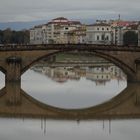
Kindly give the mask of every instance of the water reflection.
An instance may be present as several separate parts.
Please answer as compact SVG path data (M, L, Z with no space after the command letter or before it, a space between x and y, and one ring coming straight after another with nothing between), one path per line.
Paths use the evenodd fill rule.
M9 87L11 88L11 86L7 86L7 87L0 90L0 115L8 115L31 117L41 117L45 118L47 117L51 118L76 119L78 123L82 119L91 119L96 118L100 119L105 118L112 118L133 117L140 117L140 112L139 108L140 102L140 88L139 83L128 83L128 85L126 89L121 92L121 93L110 100L105 102L105 103L87 108L79 109L64 109L58 108L42 103L30 96L21 89L20 90L12 90L17 92L16 93L10 92L11 91L6 89ZM16 87L17 88L15 85L13 88Z
M1 118L0 121L1 124L0 129L0 138L2 139L9 140L23 140L28 139L33 140L37 139L44 140L72 140L70 139L79 140L93 140L93 138L97 140L133 140L139 140L139 133L140 125L140 121L139 119L133 120L103 120L105 121L99 120L81 121L80 124L77 124L76 121L72 121L52 120L42 120L42 122L39 120L25 119L24 121L21 119L13 119ZM41 128L41 122L43 126Z
M42 102L46 103L50 105L62 108L83 108L92 106L103 103L104 102L112 98L121 92L127 85L126 79L126 75L119 68L114 65L110 63L101 63L96 65L88 67L84 66L84 67L75 66L75 67L70 66L64 67L58 67L60 66L54 67L44 66L39 64L33 67L32 68L32 69L25 73L22 77L22 88L29 94Z

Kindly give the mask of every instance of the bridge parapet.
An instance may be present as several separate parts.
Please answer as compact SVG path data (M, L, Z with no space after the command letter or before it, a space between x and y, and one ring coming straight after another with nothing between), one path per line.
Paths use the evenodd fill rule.
M65 51L64 50L72 49L83 50L100 50L117 51L135 51L140 52L140 47L136 46L121 46L111 45L107 45L103 44L105 45L93 44L27 44L29 45L25 44L12 44L8 45L4 45L0 46L0 51L18 51L25 50L23 51L28 50L45 50L43 49L48 50L57 49Z

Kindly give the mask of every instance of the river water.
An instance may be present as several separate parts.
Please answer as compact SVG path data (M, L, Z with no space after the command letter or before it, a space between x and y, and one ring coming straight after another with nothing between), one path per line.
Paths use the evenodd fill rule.
M131 120L95 120L79 121L81 122L73 121L51 120L47 120L27 119L23 119L25 118L19 119L1 118L0 121L0 139L5 140L47 140L94 140L92 139L99 140L139 140L140 121L139 119Z
M21 87L25 92L38 100L44 103L60 108L72 109L83 108L94 106L100 104L109 100L117 95L124 89L127 87L126 76L119 68L113 65L108 64L104 66L84 67L64 67L34 66L29 70L22 76ZM139 140L140 119L136 119L102 120L64 120L38 119L18 118L20 119L12 118L0 118L0 139L5 140L55 140L113 140ZM4 75L0 74L1 79L0 88L4 87Z

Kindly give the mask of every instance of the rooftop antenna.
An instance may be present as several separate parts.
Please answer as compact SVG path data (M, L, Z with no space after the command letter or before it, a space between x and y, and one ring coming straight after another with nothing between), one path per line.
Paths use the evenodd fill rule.
M120 21L120 13L118 16L118 20Z

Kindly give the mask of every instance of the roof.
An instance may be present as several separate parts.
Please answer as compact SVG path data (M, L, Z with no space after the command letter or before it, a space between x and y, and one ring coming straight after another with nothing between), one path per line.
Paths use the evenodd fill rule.
M132 25L126 26L132 30L137 30L138 29L138 25L134 24Z
M68 19L63 17L59 17L54 19L52 20L68 20Z
M55 21L56 22L52 21L50 23L49 21L47 25L50 24L55 24L68 25L73 25L71 24L77 25L81 25L80 21L66 21L68 22L58 21L57 22Z
M116 24L119 26L129 26L130 24L130 22L128 21L120 21Z
M109 24L105 23L94 23L96 24L87 25L90 26L111 26Z
M81 24L81 22L79 21L69 21L70 24Z
M48 22L48 24L58 24L65 25L70 23L68 22L56 22L50 21L52 22Z

